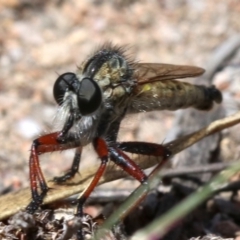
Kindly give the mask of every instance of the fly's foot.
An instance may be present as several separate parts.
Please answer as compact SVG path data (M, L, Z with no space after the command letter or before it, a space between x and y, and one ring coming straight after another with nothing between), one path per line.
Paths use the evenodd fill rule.
M33 192L32 196L32 200L28 205L26 208L26 210L29 214L33 214L41 205L43 202L44 197L46 196L47 192L50 189L46 188L45 191L44 189L40 195L37 192Z
M30 214L34 214L35 211L39 208L40 204L40 203L33 200L32 200L26 208L26 212Z
M54 177L52 181L58 184L61 184L66 182L71 179L75 176L76 172L74 172L71 170L67 171L63 176L55 177Z
M36 213L36 211L41 205L43 201L43 196L42 198L39 194L37 197L38 198L36 198L30 202L26 208L26 211L30 214L34 214L35 211Z

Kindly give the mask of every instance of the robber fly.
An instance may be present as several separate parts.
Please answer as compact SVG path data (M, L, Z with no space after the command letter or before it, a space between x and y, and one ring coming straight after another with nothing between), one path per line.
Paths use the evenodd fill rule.
M159 144L143 142L117 142L120 123L126 114L144 111L163 110L173 110L191 107L201 110L208 110L212 108L214 102L218 103L222 102L222 94L213 86L194 85L184 82L180 82L172 79L200 76L204 71L201 67L187 66L153 63L136 63L127 56L123 48L114 46L106 43L78 67L77 73L66 72L58 77L53 87L53 95L59 107L58 116L64 123L61 130L40 137L34 140L31 148L30 161L30 179L32 199L26 210L32 214L42 203L48 188L39 164L39 155L43 153L68 149L76 148L75 154L71 168L65 175L53 178L56 183L62 183L72 178L78 171L82 148L91 142L100 160L100 165L91 183L78 200L77 215L83 217L83 205L97 184L105 169L108 161L112 161L141 183L145 183L148 179L145 174L125 152L163 157L167 158L171 154L166 148ZM82 232L79 228L78 238L82 240Z

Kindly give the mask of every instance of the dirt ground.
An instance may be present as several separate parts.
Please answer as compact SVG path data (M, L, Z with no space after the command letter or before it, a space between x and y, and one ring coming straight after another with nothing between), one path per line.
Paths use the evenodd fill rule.
M0 122L0 140L1 144L0 157L0 193L7 189L16 190L29 185L28 166L29 151L33 140L41 134L51 132L54 127L54 117L56 113L57 106L53 98L52 87L58 75L67 72L74 72L79 64L100 45L106 42L111 42L118 45L126 45L137 61L144 62L157 62L177 64L195 65L208 69L210 58L218 47L229 39L240 34L240 2L236 0L204 0L200 1L188 0L173 0L129 1L119 0L113 1L85 0L81 1L73 0L66 1L62 0L44 1L32 0L0 0ZM121 125L120 139L128 141L135 140L161 143L168 142L171 138L169 132L173 127L175 116L181 111L173 112L160 112L142 113L126 118ZM222 66L221 71L214 75L212 81L223 93L223 101L224 115L229 115L238 111L240 104L240 64L239 49L233 53L237 55L228 66ZM73 154L72 150L60 153L45 154L41 159L41 165L46 178L56 177L70 167ZM221 156L221 161L231 161L239 158L239 127L235 126L232 130L224 131L227 136L221 144L224 149ZM87 147L83 154L82 168L94 163L96 157L92 152L91 147ZM189 110L184 110L186 115ZM125 182L121 182L123 188ZM240 231L240 225L236 226Z

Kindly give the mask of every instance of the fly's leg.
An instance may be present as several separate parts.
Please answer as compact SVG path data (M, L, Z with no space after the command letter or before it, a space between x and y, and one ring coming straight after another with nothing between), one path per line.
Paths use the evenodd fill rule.
M30 184L32 196L32 200L26 209L31 214L35 212L42 203L44 198L47 194L48 188L39 163L39 155L44 153L68 149L78 147L79 144L75 136L70 134L68 136L67 134L71 127L73 126L74 118L72 114L70 114L67 121L63 127L62 131L58 132L51 133L38 138L34 140L30 152L29 168L30 172ZM40 187L40 191L38 191L38 187Z
M74 157L71 168L62 176L58 177L54 177L53 181L60 184L61 183L63 183L72 178L73 178L78 171L81 157L82 149L82 147L81 146L76 149Z
M42 203L45 196L48 190L48 188L39 163L39 155L44 153L74 148L79 146L79 142L76 141L74 142L72 137L70 137L65 139L64 143L61 142L63 141L58 139L61 132L56 132L49 134L45 135L34 140L31 149L29 164L30 176L30 183L32 198L32 200L26 209L31 214L35 212ZM38 187L40 187L40 191L38 191Z
M162 145L137 142L131 142L117 143L117 146L108 146L104 139L100 138L96 138L93 142L93 145L101 161L101 164L92 181L88 187L81 196L78 201L77 211L76 215L83 218L83 206L87 199L98 183L106 168L108 160L108 156L110 153L110 159L142 184L146 183L148 178L141 168L122 151L124 151L141 154L144 154L157 156L161 156L166 159L171 153L164 147ZM78 239L80 240L84 239L81 227L78 231ZM142 199L139 199L140 202Z
M171 155L171 151L170 151L165 147L163 145L159 144L144 142L120 142L118 143L117 144L118 148L122 149L124 151L131 153L139 154L144 155L154 156L158 157L162 157L162 161L158 164L151 174L151 175L156 171L159 169L161 169L163 165L164 165Z
M144 172L140 169L134 161L133 161L120 149L113 147L108 147L107 143L101 138L97 138L93 141L93 145L101 161L101 164L92 181L88 187L83 193L79 199L78 204L76 216L82 217L83 215L83 206L87 199L98 183L100 178L103 174L105 169L106 169L106 165L108 161L108 155L110 152L110 156L111 160L136 179L143 184L147 181L147 177ZM84 239L82 230L81 227L78 231L78 239L80 240Z
M142 184L146 182L147 181L147 177L146 175L140 167L128 156L120 149L116 147L111 147L109 151L110 151L110 157L113 162L120 167L130 175L140 182Z
M140 182L142 184L146 184L148 179L147 175L146 175L140 167L127 155L120 149L116 147L112 147L109 149L110 153L110 159L116 164L120 167L130 175ZM129 210L124 212L121 217L122 219L131 211L142 201L145 196L145 195L138 199L138 200L134 205L130 206Z
M78 201L77 211L76 215L82 218L83 216L83 206L87 199L98 183L106 168L106 167L108 160L108 147L105 141L106 140L104 140L100 138L96 138L93 142L93 144L94 148L98 155L101 161L101 163L93 179L90 184L84 192L83 192ZM82 228L81 227L78 231L77 235L80 240L84 239L83 236Z
M160 144L151 143L145 142L118 142L117 145L117 147L126 152L138 154L154 156L158 157L169 158L171 154L171 153L167 148Z
M165 147L161 145L152 143L142 142L124 142L120 143L116 143L116 147L114 147L110 148L110 159L133 177L138 180L141 184L145 184L147 182L148 178L143 171L139 168L137 164L126 155L123 151L139 154L156 156L157 157L162 157L162 160L153 171L150 176L164 165L170 156L171 154L169 150ZM123 218L139 204L143 199L146 195L143 195L134 205L130 206L129 210L122 214L121 218Z

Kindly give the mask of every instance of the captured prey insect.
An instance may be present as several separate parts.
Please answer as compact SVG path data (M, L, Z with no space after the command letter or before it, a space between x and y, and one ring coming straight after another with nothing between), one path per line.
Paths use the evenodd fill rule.
M110 44L105 44L79 66L77 73L66 72L58 77L53 88L53 95L59 106L59 114L64 123L61 130L40 137L34 140L31 149L29 164L32 199L26 210L31 213L38 209L47 193L48 188L39 164L39 155L47 152L58 151L72 148L76 148L75 154L71 168L65 175L53 178L56 183L62 183L73 177L78 171L82 149L91 142L100 160L100 165L91 183L78 200L77 216L83 216L83 205L97 184L104 171L109 159L141 183L147 182L147 176L125 152L168 158L171 154L168 149L159 144L144 142L117 142L120 123L126 114L157 110L174 110L192 107L201 110L208 110L212 108L214 102L221 103L222 97L220 91L213 86L194 85L184 82L177 81L172 79L200 76L204 71L201 67L187 66L153 63L136 63L127 57L123 48L114 46ZM82 232L79 228L78 239L82 238Z

